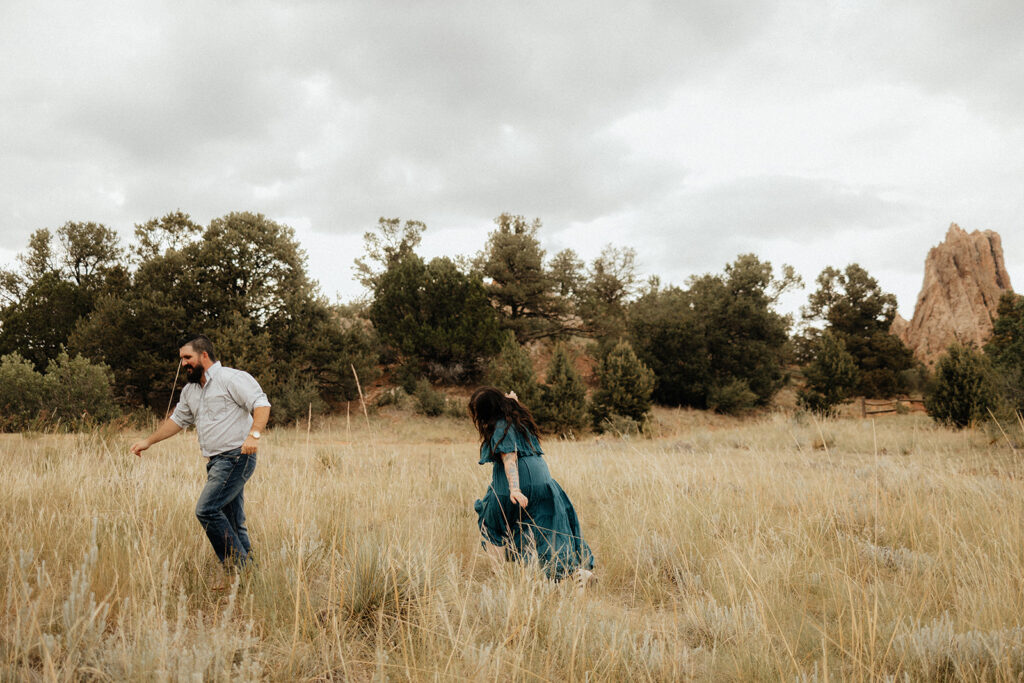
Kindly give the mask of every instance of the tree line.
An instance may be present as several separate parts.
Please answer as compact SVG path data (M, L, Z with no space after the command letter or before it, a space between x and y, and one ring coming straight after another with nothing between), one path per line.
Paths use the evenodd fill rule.
M683 286L663 285L656 276L641 282L633 248L609 244L589 263L569 248L549 256L541 246L542 221L506 213L497 217L482 250L475 255L426 259L417 252L427 225L419 221L382 218L364 237L364 252L355 261L355 275L368 291L364 300L344 304L328 302L308 275L305 256L292 229L258 214L237 211L200 226L185 213L175 212L136 226L131 244L124 246L114 231L96 223L69 222L54 231L37 229L13 266L0 273L0 428L21 429L45 419L72 425L134 410L163 411L171 397L177 340L187 332L202 331L215 340L226 363L250 370L274 399L276 420L289 421L358 398L357 377L365 386L379 378L395 388L380 400L396 400L396 390L413 398L424 413L444 412L437 386L487 381L516 390L549 430L566 434L586 427L640 429L652 403L738 413L769 404L779 390L800 375L799 404L807 410L826 413L851 396L890 397L923 387L925 373L899 339L888 332L896 311L896 298L857 264L822 271L798 321L777 311L780 295L804 284L789 265L779 269L751 254L740 255L719 272L692 277ZM547 349L550 356L543 379L536 377L528 349ZM75 403L59 387L67 383L91 387L93 398ZM580 376L581 355L592 362L593 377Z

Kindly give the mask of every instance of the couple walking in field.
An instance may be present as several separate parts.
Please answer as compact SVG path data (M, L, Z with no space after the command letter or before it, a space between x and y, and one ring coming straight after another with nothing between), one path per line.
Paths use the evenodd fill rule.
M512 393L506 394L494 387L477 388L469 400L469 413L481 438L479 465L492 464L492 480L483 499L474 502L484 547L490 557L498 561L537 558L547 575L556 581L571 575L584 584L592 580L593 556L582 536L577 515L567 495L552 477L542 456L537 425L530 411ZM247 565L253 556L244 514L244 486L255 470L259 440L270 416L270 402L254 378L246 372L221 366L210 339L196 334L181 342L179 356L188 381L173 412L150 436L131 445L131 451L137 456L154 444L194 425L197 429L200 449L206 459L207 481L196 505L196 515L221 563L227 568Z

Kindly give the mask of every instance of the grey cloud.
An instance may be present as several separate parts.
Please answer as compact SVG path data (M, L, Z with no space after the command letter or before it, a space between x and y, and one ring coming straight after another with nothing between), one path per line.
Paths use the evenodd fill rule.
M378 215L408 206L435 215L491 216L504 209L583 219L641 200L676 183L681 172L631 160L627 148L601 137L602 129L640 102L658 98L676 81L710 70L717 59L754 35L772 6L710 1L699 3L652 3L600 8L589 3L488 6L477 3L338 4L254 2L245 6L98 4L64 3L52 18L25 3L8 6L0 56L19 69L0 69L0 85L13 93L18 109L3 116L4 144L13 147L19 167L0 172L14 194L5 204L49 181L62 197L30 218L0 207L0 216L27 236L31 221L66 220L94 212L124 224L147 219L155 207L181 207L202 217L228 207L310 216L317 230L361 230ZM122 206L106 203L100 188L115 183L126 198ZM326 101L312 104L304 82L321 82Z

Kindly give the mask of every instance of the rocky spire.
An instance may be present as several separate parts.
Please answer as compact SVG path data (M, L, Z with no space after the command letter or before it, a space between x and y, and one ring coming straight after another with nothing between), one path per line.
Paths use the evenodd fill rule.
M900 317L895 320L892 329L914 352L915 356L929 365L933 364L951 342L972 343L980 347L990 337L1000 297L1005 291L1012 291L1004 260L1000 236L992 231L975 231L969 234L954 223L950 225L944 241L930 250L925 263L924 282L916 303L912 320L908 323Z

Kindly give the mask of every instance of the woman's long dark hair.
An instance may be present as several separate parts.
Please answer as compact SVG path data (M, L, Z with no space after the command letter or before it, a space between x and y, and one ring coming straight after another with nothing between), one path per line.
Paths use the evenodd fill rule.
M499 419L504 418L508 424L539 438L539 429L529 409L516 399L507 396L500 389L490 386L484 386L477 389L469 399L469 411L473 421L481 437L483 443L489 442L494 433L496 424Z

